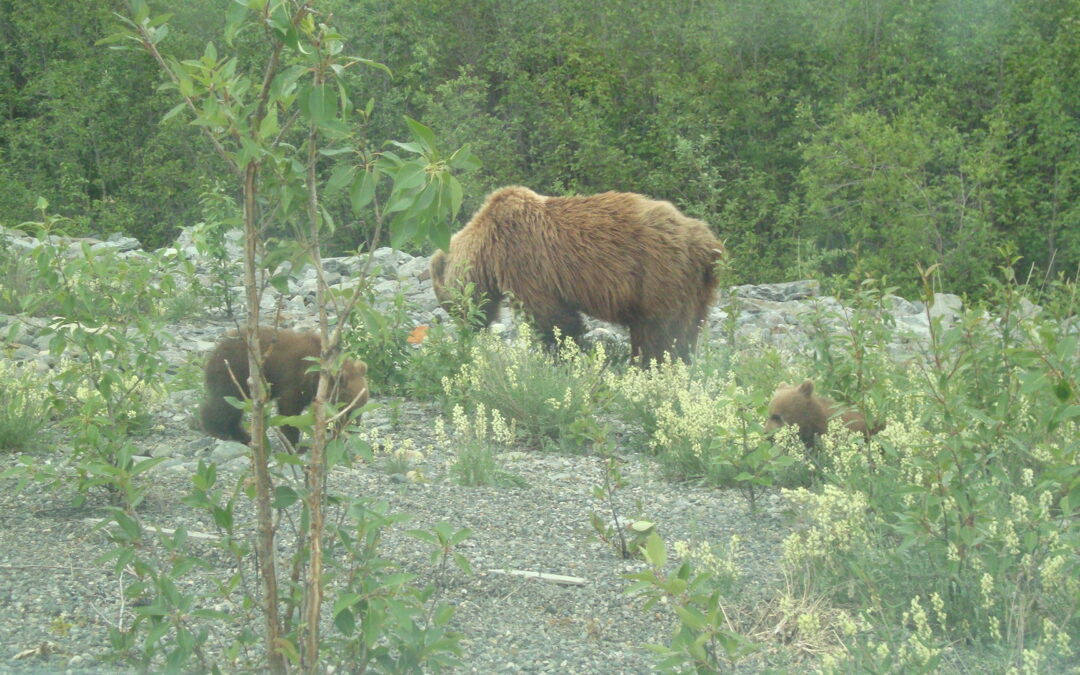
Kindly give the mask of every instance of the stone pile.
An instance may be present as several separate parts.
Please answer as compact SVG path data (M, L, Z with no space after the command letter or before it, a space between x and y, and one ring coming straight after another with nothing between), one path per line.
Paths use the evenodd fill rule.
M782 283L739 286L722 290L708 318L708 334L719 340L731 330L729 319L733 312L736 338L789 350L805 349L812 326L811 320L825 310L822 323L840 333L851 311L833 296L822 295L819 282L811 280ZM427 258L384 247L373 251L371 293L377 308L386 310L398 304L405 307L410 321L418 325L447 320L432 291ZM883 302L899 331L891 348L899 358L929 337L930 318L940 316L949 324L963 310L960 297L938 292L928 312L923 303L890 295ZM264 294L262 312L273 313L281 306L283 322L289 326L314 327L316 274L310 265L295 271L287 295ZM209 320L197 325L174 325L172 332L178 343L177 361L183 361L184 352L208 350L230 321ZM341 288L353 287L367 260L364 256L326 257L322 263L329 285ZM115 235L103 240L86 238L63 240L53 236L54 244L67 245L70 254L76 256L85 242L94 252L110 249L125 257L143 254L136 239ZM164 252L181 254L193 262L200 284L214 284L212 261L205 258L194 243L190 230L184 230L173 246ZM47 345L36 339L34 324L44 325L44 321L23 321L17 342L8 345L8 356L21 360L46 358ZM589 319L587 338L626 346L628 340L625 329ZM0 245L14 251L32 251L41 242L16 230L0 230ZM240 304L244 297L240 264L242 244L236 232L228 242L229 256L237 261L232 292ZM513 318L504 308L495 330L512 328ZM12 322L14 317L0 317L0 327Z

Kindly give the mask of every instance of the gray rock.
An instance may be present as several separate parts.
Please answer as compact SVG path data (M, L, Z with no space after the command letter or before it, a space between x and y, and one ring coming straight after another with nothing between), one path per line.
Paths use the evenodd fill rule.
M901 297L893 295L888 295L883 298L884 306L897 316L910 315L917 314L923 311L921 307Z
M27 345L17 344L7 356L15 361L33 361L39 356L39 350Z
M925 314L918 313L900 315L895 317L897 330L910 332L915 338L922 340L929 340L930 332L929 322Z
M941 318L943 325L948 326L957 320L962 310L962 299L957 295L945 293L935 293L933 302L929 311L931 318Z
M820 283L814 279L773 284L757 285L744 285L734 287L734 291L739 297L784 302L789 302L816 296L820 291Z
M429 269L428 258L424 257L416 257L400 265L398 269L398 273L400 277L419 279L419 277Z
M1033 303L1026 297L1021 297L1018 310L1021 319L1028 319L1036 316L1043 310L1040 306Z
M218 441L210 455L211 460L220 465L225 464L239 457L246 457L248 453L248 447L241 443L233 441Z

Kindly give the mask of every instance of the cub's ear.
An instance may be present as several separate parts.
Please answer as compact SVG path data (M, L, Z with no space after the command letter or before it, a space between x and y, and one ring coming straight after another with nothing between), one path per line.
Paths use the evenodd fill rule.
M811 380L807 379L800 385L798 390L800 394L808 398L813 395L814 389L814 385Z

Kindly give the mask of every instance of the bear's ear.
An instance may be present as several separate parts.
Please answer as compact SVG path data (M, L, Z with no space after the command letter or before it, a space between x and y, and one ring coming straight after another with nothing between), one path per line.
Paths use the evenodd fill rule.
M814 389L814 385L811 380L807 379L798 387L799 393L808 398L812 396Z

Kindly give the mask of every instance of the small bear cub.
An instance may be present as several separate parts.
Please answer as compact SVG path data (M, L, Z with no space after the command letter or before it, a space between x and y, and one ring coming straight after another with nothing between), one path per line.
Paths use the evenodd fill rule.
M309 357L319 358L321 351L321 339L316 333L259 327L259 342L264 358L263 373L269 388L269 397L277 402L278 414L286 416L298 415L315 399L318 383L318 372L308 372L313 364ZM228 396L243 399L250 397L247 339L234 330L225 335L210 354L204 368L206 394L200 409L201 426L206 433L220 439L250 443L251 437L242 424L242 411L224 400ZM366 376L367 366L362 360L346 359L331 392L331 401L348 406L350 412L366 403L368 396ZM282 432L295 449L299 440L299 428L283 425Z

